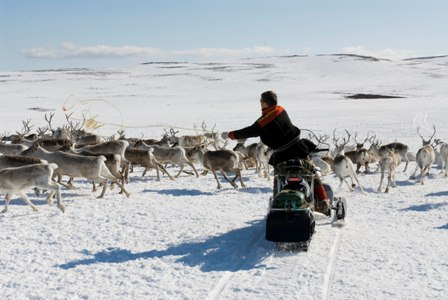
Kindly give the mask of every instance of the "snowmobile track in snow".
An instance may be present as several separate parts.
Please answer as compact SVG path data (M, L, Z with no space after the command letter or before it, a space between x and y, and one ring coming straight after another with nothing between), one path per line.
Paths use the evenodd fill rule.
M214 287L209 293L207 299L214 300L219 298L228 283L237 271L241 269L244 265L246 257L249 257L249 255L255 248L264 238L265 232L264 234L264 230L262 233L258 233L253 235L252 239L243 247L241 252L236 253L233 257L236 260L233 271L226 271L224 275L220 278L218 282Z
M336 231L336 238L330 251L329 260L326 272L325 271L324 284L322 290L322 299L325 300L329 299L330 292L331 290L331 286L334 275L335 265L336 265L337 257L340 245L342 236L342 232L340 228Z

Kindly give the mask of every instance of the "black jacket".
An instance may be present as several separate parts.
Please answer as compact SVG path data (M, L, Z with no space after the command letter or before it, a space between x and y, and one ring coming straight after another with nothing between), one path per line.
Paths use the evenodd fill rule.
M306 158L308 154L300 146L298 139L300 135L300 129L293 125L286 111L283 107L277 105L266 108L262 110L262 116L251 125L242 129L229 132L229 137L232 139L243 139L253 137L259 137L263 143L274 150L276 150L286 145L295 139L298 141L285 149L281 151L275 152L270 162L274 166L283 161L294 158Z

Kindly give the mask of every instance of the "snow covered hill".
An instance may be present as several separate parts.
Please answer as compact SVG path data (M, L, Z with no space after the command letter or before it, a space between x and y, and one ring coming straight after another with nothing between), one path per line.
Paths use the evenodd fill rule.
M448 179L434 166L425 185L417 185L409 177L416 166L413 161L406 172L399 166L397 186L387 194L377 192L380 178L378 173L359 176L366 193L350 192L331 174L324 179L336 189L336 194L347 197L349 206L348 225L341 229L332 227L326 219L319 222L309 250L301 253L275 252L273 244L264 240L264 222L272 183L255 175L253 169L242 172L248 189L235 189L225 182L219 191L211 174L197 178L185 174L173 182L165 176L158 182L153 171L141 178L142 169L136 168L127 187L132 194L129 200L115 189L107 191L105 199L96 199L87 180L76 180L77 190L61 189L66 213L47 205L44 196L29 195L40 211L35 213L15 194L7 213L0 215L0 297L4 299L448 299ZM55 126L65 122L64 111L79 119L83 113L102 136L110 136L124 128L127 137L161 138L164 129L175 128L182 134L194 134L194 128L205 122L209 128L226 131L249 125L259 116L259 95L265 90L275 90L296 126L322 134L344 134L344 128L361 136L374 133L383 143L397 141L408 144L413 153L422 145L415 128L428 137L436 125L436 138L448 141L447 115L448 109L448 56L400 61L377 60L367 57L344 55L326 55L311 57L290 56L204 63L149 63L121 69L79 69L0 72L0 97L3 107L0 113L0 132L8 134L20 131L22 120L30 119L35 129L45 125L44 115L53 112ZM384 99L347 99L352 94L373 94L403 97Z

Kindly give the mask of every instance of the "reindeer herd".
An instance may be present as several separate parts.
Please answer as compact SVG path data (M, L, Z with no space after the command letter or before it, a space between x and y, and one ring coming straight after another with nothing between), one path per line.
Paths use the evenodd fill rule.
M126 138L122 130L112 137L102 137L84 130L85 118L80 122L73 122L70 114L65 115L68 124L53 129L52 122L54 114L44 115L48 126L38 128L35 133L30 133L33 127L28 120L23 122L23 128L12 135L3 134L0 138L0 192L5 193L5 206L2 212L7 212L11 197L18 193L33 210L37 210L25 193L33 187L38 194L41 190L50 191L47 200L50 205L56 197L58 208L64 213L60 190L60 186L73 190L75 177L92 181L92 191L96 192L96 184L103 186L99 198L104 198L108 183L118 186L121 193L128 197L129 174L137 166L144 168L142 176L152 169L156 169L157 181L161 181L161 173L174 182L183 173L198 177L200 176L195 165L203 165L203 176L209 171L213 173L218 189L222 188L217 172L235 188L237 178L245 188L241 172L250 168L255 168L255 173L270 179L269 159L273 151L261 142L245 145L245 141L239 141L232 150L226 148L229 140L222 141L218 132L213 129L209 131L203 122L201 134L186 136L177 136L177 132L172 129L166 131L161 139ZM374 136L368 136L363 140L358 140L358 135L354 134L355 145L349 145L352 135L346 130L346 136L340 138L333 130L333 140L334 148L324 156L312 155L311 160L323 176L332 173L340 180L340 189L345 182L351 192L357 186L364 192L357 175L363 167L365 173L371 173L370 165L377 162L381 177L378 191L380 191L385 174L389 174L385 192L389 192L389 186L395 187L395 173L399 164L404 161L406 170L410 160L416 160L416 168L410 179L416 179L416 172L420 169L419 183L424 184L424 178L438 157L444 166L444 175L448 177L448 144L434 138L436 131L436 127L428 141L424 139L418 128L417 132L422 140L422 146L414 157L409 151L408 146L398 142L384 145ZM331 137L328 135L318 136L312 135L309 139L314 139L319 144L324 144ZM170 172L173 166L178 166L178 172L174 177ZM236 174L231 180L227 176L228 171ZM347 176L352 180L350 185L346 180ZM370 148L365 147L366 142L370 142ZM439 151L434 150L439 145Z

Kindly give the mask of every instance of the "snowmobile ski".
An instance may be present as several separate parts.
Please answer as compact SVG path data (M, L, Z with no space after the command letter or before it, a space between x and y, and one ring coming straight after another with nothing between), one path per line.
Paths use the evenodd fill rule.
M346 223L345 218L347 210L347 207L345 198L341 197L335 197L332 209L335 211L332 223L333 226L344 226Z

